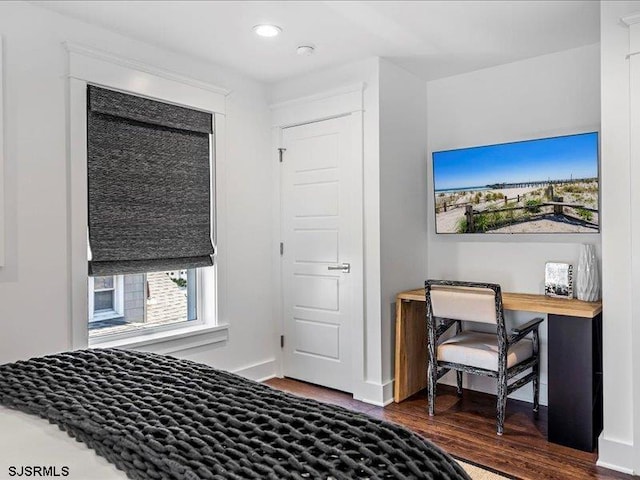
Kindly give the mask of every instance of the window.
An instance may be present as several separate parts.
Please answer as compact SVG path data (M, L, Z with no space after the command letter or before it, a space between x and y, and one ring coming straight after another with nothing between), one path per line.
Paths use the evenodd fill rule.
M106 277L98 277L94 279L94 310L99 313L105 311L115 311L115 276L108 276Z
M228 337L226 306L227 263L223 235L220 254L210 246L218 246L218 232L226 232L226 185L215 178L215 165L225 163L225 97L229 92L222 88L128 59L117 58L112 54L68 42L64 44L68 57L69 140L70 236L70 346L75 349L95 346L156 349L163 353L225 341ZM162 325L138 335L133 332L122 338L117 335L89 335L88 328L94 326L95 296L89 293L90 281L86 276L116 276L115 300L122 291L123 303L128 294L124 284L127 274L145 274L152 271L178 271L182 269L195 269L196 282L188 282L187 290L197 283L196 294L187 298L197 298L196 320L175 323L166 328ZM205 135L208 141L202 143L202 156L188 158L199 163L198 172L190 173L196 165L183 163L176 153L186 151L186 139L194 130ZM87 92L93 85L166 104L147 109L148 102L124 102L101 95L103 102L94 103L95 98ZM116 151L106 152L115 133L111 127L96 138L93 121L100 110L111 126L126 123L130 126L113 145ZM163 132L160 138L150 139L151 130L142 144L135 144L126 132L146 125L158 125ZM165 168L146 169L152 159L145 155L148 145L161 151L155 157ZM137 256L135 240L141 238L147 243L146 256ZM96 140L102 141L103 166L96 165ZM137 192L144 192L148 202L144 205L134 197ZM185 113L184 108L206 113L209 118ZM149 266L149 262L172 260L171 264ZM197 187L195 180L207 180L208 188ZM181 113L169 112L167 106L178 106ZM189 251L185 247L197 245L208 248ZM101 169L108 178L92 178ZM121 185L124 191L111 192L110 187ZM162 235L166 243L158 243L154 233ZM102 219L93 217L96 212L105 214ZM103 240L113 240L112 246L103 244ZM122 289L118 289L118 278L122 278ZM127 159L122 156L124 150L130 152ZM141 146L144 152L131 152ZM203 239L197 242L192 235L197 235ZM87 258L88 238L91 252ZM122 244L129 247L126 252L121 249ZM145 267L133 272L133 266ZM126 217L114 218L115 212ZM117 268L116 261L126 268ZM201 220L191 217L195 212ZM185 206L184 198L192 204Z
M111 276L89 277L89 334L92 339L103 338L108 335L124 335L160 327L167 328L186 322L198 320L198 269L170 271Z
M199 312L199 286L206 270L213 266L212 217L212 178L211 153L214 117L208 113L89 85L87 91L88 242L89 298L89 337L128 336L145 331L171 328L203 317Z
M95 326L99 322L103 322L107 321L114 323L123 320L123 280L122 276L105 276L101 277L89 277L89 322Z

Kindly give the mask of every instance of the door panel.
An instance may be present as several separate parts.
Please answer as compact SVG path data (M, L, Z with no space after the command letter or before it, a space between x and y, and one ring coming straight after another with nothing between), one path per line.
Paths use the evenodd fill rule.
M305 141L309 154L307 156L300 158L297 168L299 172L312 171L316 171L327 168L334 168L338 167L337 160L339 156L339 138L334 134L330 133L327 135L321 135L314 137L307 138Z
M295 288L294 305L295 310L300 308L338 311L339 301L339 283L337 278L325 277L318 275L307 275L295 274L293 283Z
M338 264L338 244L339 238L337 230L297 230L295 233L294 254L296 262L317 263L327 263Z
M353 275L363 273L328 269L352 261L352 257L362 252L353 228L361 218L362 213L350 197L350 185L362 179L353 178L355 156L348 117L344 117L283 129L283 145L286 150L282 167L282 222L284 246L282 261L282 273L285 339L283 369L284 375L346 391L352 391L351 352L349 346L353 321L354 289Z
M313 354L335 360L339 360L339 327L335 325L315 322L302 319L296 319L296 337L298 341L296 347L297 353L302 353Z
M335 182L296 185L294 188L295 217L314 217L321 216L334 217L338 215L338 189L339 185Z

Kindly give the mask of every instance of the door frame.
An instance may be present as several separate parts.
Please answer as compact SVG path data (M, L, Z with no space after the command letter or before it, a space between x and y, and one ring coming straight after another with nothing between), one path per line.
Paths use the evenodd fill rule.
M361 247L358 257L349 259L354 271L353 275L353 321L350 326L349 336L352 344L352 367L351 374L354 398L358 398L361 385L365 383L364 316L364 200L363 192L364 178L364 138L363 123L364 103L363 98L365 83L361 82L340 88L271 105L272 115L272 126L273 202L278 207L273 209L273 236L272 245L274 272L272 287L272 295L275 300L273 315L275 325L273 342L276 347L276 375L283 377L283 350L280 346L280 339L284 332L283 278L280 245L283 236L282 227L282 186L279 148L283 148L283 129L340 117L349 117L350 121L354 160L358 163L357 185L352 186L353 197L359 204L360 217L355 226L356 230L355 234Z

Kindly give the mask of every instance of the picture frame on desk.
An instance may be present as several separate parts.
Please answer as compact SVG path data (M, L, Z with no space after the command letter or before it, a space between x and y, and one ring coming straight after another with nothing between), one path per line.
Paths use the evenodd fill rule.
M545 265L545 295L547 296L559 298L573 298L573 265L568 263L552 262L547 262Z

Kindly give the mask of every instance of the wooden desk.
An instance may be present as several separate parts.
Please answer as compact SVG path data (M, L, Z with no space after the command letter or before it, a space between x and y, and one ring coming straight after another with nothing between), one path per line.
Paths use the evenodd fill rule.
M601 336L602 307L601 302L586 302L575 299L552 298L542 295L502 292L504 309L542 313L548 315L548 365L549 440L591 452L595 447L596 438L602 428L602 373ZM399 293L396 298L396 332L394 402L400 402L426 387L427 352L425 295L424 288Z

